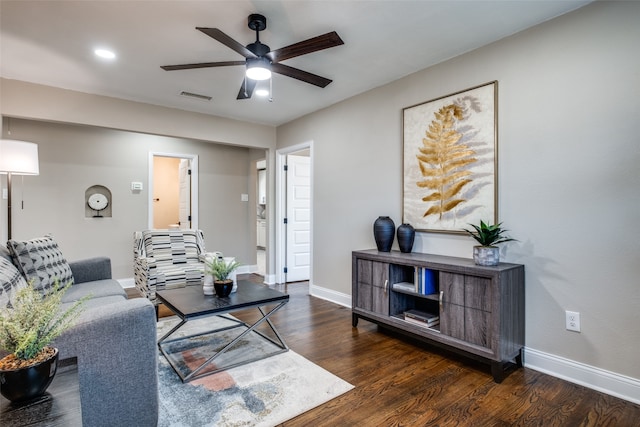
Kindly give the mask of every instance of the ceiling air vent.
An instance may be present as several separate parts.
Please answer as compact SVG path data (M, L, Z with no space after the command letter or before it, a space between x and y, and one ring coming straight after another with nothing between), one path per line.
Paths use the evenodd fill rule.
M186 91L181 91L180 94L181 96L188 97L201 100L203 101L207 101L207 102L212 100L212 96L204 95Z

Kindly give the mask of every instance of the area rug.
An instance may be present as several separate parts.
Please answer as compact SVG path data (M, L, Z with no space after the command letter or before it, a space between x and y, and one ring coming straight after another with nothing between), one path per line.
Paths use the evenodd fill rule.
M289 351L203 377L184 384L163 355L159 352L159 397L160 409L158 427L195 426L275 426L351 390L353 386L289 349ZM236 328L213 335L201 335L172 343L164 348L176 360L178 369L189 370L206 360L212 348L219 346L221 342L238 335L241 331ZM242 339L234 349L225 354L225 360L215 362L224 364L273 350L274 345L252 332ZM190 322L171 337L184 337L234 323L217 317ZM179 322L177 318L168 318L158 321L158 337L162 336Z

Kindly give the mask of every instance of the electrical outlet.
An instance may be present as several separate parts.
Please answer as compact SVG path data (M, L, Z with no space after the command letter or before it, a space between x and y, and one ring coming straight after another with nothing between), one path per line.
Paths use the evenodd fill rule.
M572 331L580 332L580 312L566 311L566 329Z

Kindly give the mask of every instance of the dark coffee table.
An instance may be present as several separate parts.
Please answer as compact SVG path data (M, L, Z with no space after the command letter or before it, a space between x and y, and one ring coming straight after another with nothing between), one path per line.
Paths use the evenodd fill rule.
M186 382L230 368L262 359L288 351L288 347L271 322L269 318L289 301L289 295L252 282L239 280L237 291L224 298L213 296L204 295L201 286L188 286L177 289L159 291L155 294L159 300L182 320L158 341L158 345L164 356L183 382ZM236 328L243 328L242 333L217 350L213 352L207 360L187 374L178 369L172 357L167 354L166 348L168 344L206 334L210 334ZM203 370L220 356L232 348L244 337L254 331L259 337L269 341L277 347L275 351L221 366L217 365L215 369ZM210 329L205 332L169 340L168 338L190 321L212 316L219 316L231 322L230 326ZM252 324L246 323L232 316L224 316L244 309L257 309L262 316ZM265 323L273 333L273 337L267 335L256 328Z

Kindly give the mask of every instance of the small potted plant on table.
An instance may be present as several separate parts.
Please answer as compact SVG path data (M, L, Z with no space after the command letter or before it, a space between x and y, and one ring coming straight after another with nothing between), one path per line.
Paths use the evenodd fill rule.
M214 257L206 262L207 274L213 275L214 279L214 283L213 283L216 294L219 297L227 297L231 292L233 288L233 280L228 277L240 264L234 260L227 261L223 258L219 257Z
M0 360L0 391L3 396L13 402L27 401L42 395L53 380L57 369L58 349L50 346L51 342L66 330L71 327L81 312L86 298L77 301L65 311L60 311L62 297L72 283L60 288L57 281L47 295L43 295L30 284L18 290L9 307L0 309L0 348L11 353Z
M473 237L480 245L474 246L473 251L473 257L475 264L483 266L494 266L499 264L499 248L495 245L502 243L516 240L503 235L507 230L501 228L502 223L491 225L481 220L479 225L470 224L474 229L474 231L466 229L463 230Z

